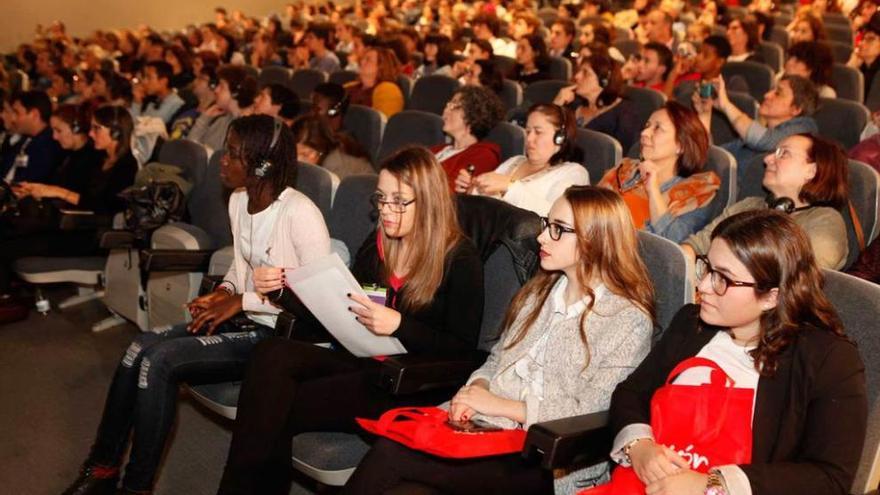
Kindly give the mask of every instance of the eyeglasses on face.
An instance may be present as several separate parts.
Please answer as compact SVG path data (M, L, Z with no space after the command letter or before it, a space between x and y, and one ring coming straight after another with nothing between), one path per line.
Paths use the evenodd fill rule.
M552 240L557 241L561 239L563 233L576 233L575 229L562 225L558 223L552 222L546 217L541 217L542 231L548 230L549 235Z
M370 203L377 211L381 212L383 208L387 205L392 213L404 213L409 205L415 202L417 200L415 199L406 200L398 199L391 201L386 201L381 193L375 193L370 196Z
M803 155L795 153L790 149L785 147L778 147L774 152L774 157L778 160L786 160L796 156L799 156L808 159L807 155Z
M699 254L696 258L696 273L699 281L708 275L710 279L711 286L716 295L721 296L725 295L729 287L749 287L753 288L757 287L757 283L751 282L736 281L713 268L710 263L707 256Z

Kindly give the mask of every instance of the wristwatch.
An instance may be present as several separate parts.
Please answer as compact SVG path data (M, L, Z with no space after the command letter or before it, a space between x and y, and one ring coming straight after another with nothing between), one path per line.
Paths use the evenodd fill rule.
M622 450L623 455L625 463L631 466L632 464L631 458L630 456L630 452L633 446L639 442L648 438L643 437L642 438L638 438L631 441L624 446Z
M705 490L703 495L728 495L723 478L718 471L710 471L708 474L708 478Z

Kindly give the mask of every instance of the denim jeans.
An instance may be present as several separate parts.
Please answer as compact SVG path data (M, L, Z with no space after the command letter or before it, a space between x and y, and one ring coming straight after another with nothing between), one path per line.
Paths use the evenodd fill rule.
M126 351L115 373L106 401L102 419L87 464L114 467L120 465L130 434L132 438L131 450L122 485L130 490L145 491L151 489L165 445L166 438L175 418L178 383L182 381L192 384L215 383L241 379L252 349L259 341L272 335L273 329L249 320L240 315L219 326L217 332L210 336L190 334L183 323L161 333L144 333L135 338Z

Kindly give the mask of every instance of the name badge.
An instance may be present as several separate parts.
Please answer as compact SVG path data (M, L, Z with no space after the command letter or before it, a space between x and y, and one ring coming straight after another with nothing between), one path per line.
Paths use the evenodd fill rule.
M29 158L27 154L22 153L17 155L14 161L14 167L18 169L19 168L27 168Z

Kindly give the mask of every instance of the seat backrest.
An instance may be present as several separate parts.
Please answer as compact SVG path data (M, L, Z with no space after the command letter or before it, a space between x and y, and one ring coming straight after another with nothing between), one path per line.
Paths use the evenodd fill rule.
M850 58L853 50L853 46L849 44L829 40L828 43L832 51L833 57L836 63L845 64Z
M841 24L847 26L851 26L851 22L849 17L845 14L841 12L824 12L822 21L826 24L834 24L838 25Z
M880 110L880 77L875 76L871 81L866 95L865 104L872 113ZM869 84L866 80L865 85Z
M312 92L317 85L326 82L327 76L325 72L315 69L305 68L294 71L291 77L291 88L297 95L301 99L306 100L310 100Z
M394 115L388 120L379 151L377 157L377 162L381 162L384 158L406 145L413 144L428 146L444 143L443 122L441 116L431 113L414 110L404 110Z
M510 110L517 107L522 103L523 95L522 87L517 83L509 79L504 79L502 85L501 91L499 95L506 110Z
M582 151L582 163L588 171L590 183L597 184L608 170L612 168L622 160L623 152L621 144L615 138L603 133L578 127L576 135L576 146Z
M849 25L839 24L833 24L825 23L825 29L830 40L848 44L851 46L853 45L853 33L851 28Z
M267 66L261 70L258 80L260 87L264 87L270 84L278 84L287 87L291 87L291 73L289 69L285 67L275 66Z
M186 178L192 182L194 186L203 180L207 166L208 159L205 147L193 141L181 139L167 141L163 143L159 151L159 161L164 164L174 165L181 168Z
M369 155L371 159L375 159L380 147L385 126L386 120L382 113L370 107L355 104L351 104L348 108L343 121L343 127L364 149Z
M719 109L713 109L711 120L711 124L712 144L721 145L740 137L729 120ZM753 119L756 119L758 115L758 104L752 96L747 93L735 91L728 91L728 97L738 109L745 113ZM685 81L676 87L674 95L675 99L680 103L689 107L693 107L692 100L693 93L697 86L695 82Z
M352 258L354 258L358 250L375 227L377 215L369 201L370 196L375 192L378 178L376 175L351 175L343 179L338 186L329 217L328 226L330 236L345 243Z
M880 204L880 175L870 166L862 162L850 159L848 163L848 176L849 198L851 204L856 213L863 235L866 247L877 236L878 208ZM859 255L859 245L854 224L848 204L841 211L847 226L849 253L847 260L847 267L853 264Z
M524 90L523 99L523 105L529 106L540 103L547 104L552 103L560 89L571 84L567 81L563 80L554 80L548 80L538 81L528 85Z
M633 34L631 30L626 28L617 26L615 27L616 35L613 39L620 40L633 40Z
M718 191L710 204L711 210L710 218L714 218L721 214L724 209L736 202L737 177L736 162L734 158L729 152L718 146L712 145L709 149L707 163L704 170L715 172L721 180L721 184Z
M880 341L877 330L877 322L880 318L880 286L837 271L824 270L825 282L824 291L837 311L842 321L846 334L856 343L865 366L865 374L868 404L868 424L865 442L853 485L849 493L861 495L875 492L880 480Z
M502 162L513 156L522 155L525 153L525 131L520 126L505 122L499 122L489 133L484 140L498 144L501 150L501 160Z
M614 42L613 46L619 50L626 60L630 58L630 57L639 53L641 49L641 44L637 40L631 39L619 39Z
M307 196L319 209L325 219L329 218L333 196L332 179L329 171L319 166L298 162L296 185L295 189Z
M419 78L415 83L407 108L413 110L418 110L441 115L446 104L452 97L454 93L460 86L459 80L443 75L431 75Z
M549 59L549 64L548 71L552 79L564 80L567 81L571 80L572 74L572 64L567 58L555 56L551 56Z
M343 85L349 82L356 81L358 78L358 72L349 70L339 70L329 74L328 82Z
M784 51L782 46L776 43L767 41L764 41L759 43L757 50L763 57L775 74L781 71L784 60Z
M693 281L695 280L693 269L678 245L662 237L643 231L638 231L639 253L645 263L654 287L654 296L657 325L661 331L667 328L675 315L682 306L693 302L695 289Z
M510 252L505 246L498 246L484 263L484 304L478 348L489 352L499 338L503 320L512 299L521 287L520 283L516 274L512 257Z
M750 197L765 197L767 193L763 188L762 184L765 167L763 161L767 153L755 157L745 165L745 170L738 170L737 196L737 200L741 200ZM739 168L743 164L738 164Z
M241 66L247 74L255 79L259 79L259 69L251 65L241 65Z
M773 85L774 72L767 64L747 61L742 62L727 62L722 68L722 74L726 83L730 84L731 78L738 77L743 79L748 87L748 93L757 101L762 101L764 96Z
M413 83L412 79L405 75L402 74L397 77L396 82L400 89L403 94L404 100L404 108L408 107L413 89Z
M516 66L516 60L510 57L502 55L494 55L492 58L492 62L495 66L498 71L505 77L509 77L513 72Z
M225 150L217 150L210 158L205 174L204 179L195 186L190 194L189 207L190 222L207 233L214 242L214 246L223 246L233 244L227 205L227 195L220 178L221 161Z
M558 13L556 9L550 6L540 8L537 12L537 16L542 22L545 27L551 27L558 17Z
M789 46L789 35L785 25L774 24L770 36L770 41L777 44L783 48L783 49L787 50Z
M840 98L820 98L819 107L811 117L816 121L820 135L838 142L846 151L860 142L862 133L869 121L870 114L867 108L859 102L847 100Z
M843 63L835 63L832 68L832 85L836 91L837 97L861 103L864 96L864 77L860 70L848 66Z
M657 91L647 88L639 88L626 86L623 97L633 102L638 116L639 128L642 128L649 118L651 114L657 110L665 104L666 99L665 95Z

